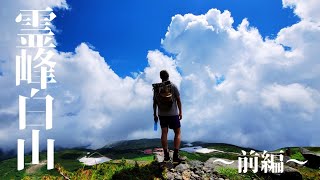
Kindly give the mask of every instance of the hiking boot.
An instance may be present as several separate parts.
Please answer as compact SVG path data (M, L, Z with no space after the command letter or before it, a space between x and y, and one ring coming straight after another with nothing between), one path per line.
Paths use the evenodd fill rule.
M187 159L184 157L180 157L180 155L178 154L174 154L173 157L173 163L178 164L185 161Z
M166 162L170 161L170 158L169 153L164 153L164 162Z
M177 156L179 157L174 157L173 159L173 163L176 164L180 164L181 162L185 162L186 158L182 157Z

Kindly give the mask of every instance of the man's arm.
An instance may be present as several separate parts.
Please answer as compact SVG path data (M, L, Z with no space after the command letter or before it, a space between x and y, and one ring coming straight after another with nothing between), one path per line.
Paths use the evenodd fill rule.
M179 111L179 118L181 121L182 117L182 105L181 100L179 95L177 98L177 104Z
M153 110L154 120L157 121L158 120L157 111L157 104L155 98L153 101Z

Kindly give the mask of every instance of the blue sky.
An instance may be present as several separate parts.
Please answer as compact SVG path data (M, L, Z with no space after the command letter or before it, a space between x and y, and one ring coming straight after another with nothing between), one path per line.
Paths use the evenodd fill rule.
M58 45L57 49L61 51L74 51L74 48L82 42L90 43L95 48L119 76L124 77L134 72L142 71L147 66L147 62L146 58L148 50L159 49L166 53L162 48L160 41L164 36L171 21L171 17L177 14L182 14L191 13L196 15L205 13L212 8L216 8L222 11L229 10L234 20L233 26L236 28L243 18L248 18L250 25L258 28L260 33L264 37L269 37L274 38L280 29L291 25L298 22L299 18L293 14L292 9L282 7L282 2L278 0L259 1L247 0L188 0L184 1L174 0L142 0L138 1L130 0L104 0L94 1L74 0L66 0L71 10L62 10L58 12L59 16L56 19L54 23L61 32L56 34Z

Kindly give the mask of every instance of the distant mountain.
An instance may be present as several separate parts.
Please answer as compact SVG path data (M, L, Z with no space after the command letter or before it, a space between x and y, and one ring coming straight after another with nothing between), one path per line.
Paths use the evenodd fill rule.
M0 161L12 158L16 156L16 151L15 150L5 151L0 148Z
M113 143L105 145L103 148L111 148L117 150L139 150L143 149L152 148L161 147L161 141L159 138L156 138L152 139L144 139L130 140L126 140L120 141ZM168 140L168 144L169 148L173 148L173 142L172 140ZM182 144L184 144L187 142L182 141Z
M161 139L157 138L153 138L155 139L144 139L130 140L126 140L120 141L106 145L102 148L99 150L103 149L124 150L141 150L151 148L162 147L161 144ZM241 152L241 150L247 150L245 151L251 150L260 151L255 149L243 147L238 146L224 143L213 143L198 141L189 143L191 142L182 141L181 144L181 148L183 147L187 147L191 145L194 146L200 146L210 148L215 148L215 149L228 151L235 152ZM173 149L173 140L168 140L168 143L169 149Z

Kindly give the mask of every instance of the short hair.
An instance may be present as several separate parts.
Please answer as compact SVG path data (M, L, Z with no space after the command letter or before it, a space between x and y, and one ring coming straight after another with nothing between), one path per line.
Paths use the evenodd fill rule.
M162 70L161 72L160 70L160 77L163 81L167 81L169 78L169 74L166 70Z

